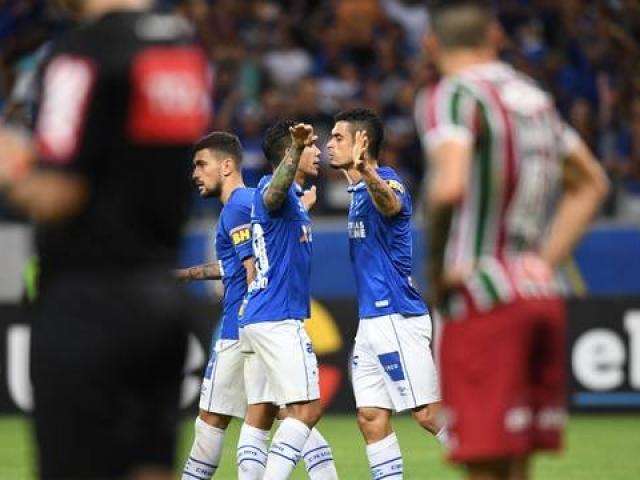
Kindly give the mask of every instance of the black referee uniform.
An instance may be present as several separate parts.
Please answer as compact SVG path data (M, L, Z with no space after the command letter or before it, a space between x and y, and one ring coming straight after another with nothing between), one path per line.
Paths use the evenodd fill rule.
M56 170L87 182L88 201L71 219L37 227L37 242L41 263L41 295L32 334L32 373L35 397L35 422L42 479L121 478L136 467L173 465L179 389L186 344L186 302L168 273L175 262L181 229L185 220L189 191L190 145L206 131L210 120L210 80L204 55L193 42L189 25L177 17L143 12L115 12L69 32L55 44L42 72L41 101L36 123L41 168Z

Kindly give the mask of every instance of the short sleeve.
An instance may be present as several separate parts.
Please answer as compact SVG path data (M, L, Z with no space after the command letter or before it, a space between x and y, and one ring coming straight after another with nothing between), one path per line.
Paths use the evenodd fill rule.
M399 213L401 215L411 215L412 204L410 195L402 181L395 173L391 175L385 175L383 179L391 188L399 199L400 199L402 207Z
M580 137L576 130L564 121L558 116L558 122L556 138L559 154L563 159L570 155L577 147L581 141Z
M234 205L229 205L223 210L224 218L224 228L237 254L241 261L249 257L253 256L251 237L251 226L250 209Z
M478 101L469 88L456 80L445 80L426 94L423 100L422 111L424 118L420 124L424 128L422 140L427 149L437 148L442 142L453 139L462 142L471 142L475 133L478 110Z

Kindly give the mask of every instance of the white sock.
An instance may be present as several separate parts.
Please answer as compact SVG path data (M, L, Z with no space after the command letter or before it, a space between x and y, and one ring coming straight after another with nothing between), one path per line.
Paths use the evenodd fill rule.
M448 431L446 427L442 427L439 432L435 435L435 437L444 447L448 447L449 436Z
M269 434L269 430L262 430L244 423L241 428L240 435L238 441L237 454L238 480L258 480L262 479L266 465Z
M182 480L208 480L212 478L218 466L222 451L224 437L226 432L219 428L211 426L198 417L195 422L195 436L191 451L184 468L182 476Z
M327 442L320 432L315 428L313 428L303 448L302 455L305 462L307 472L311 480L337 480L338 477L331 449Z
M395 433L391 433L389 436L377 442L367 445L366 449L373 480L385 478L392 478L395 480L403 478L403 461L398 441Z
M282 421L274 436L269 453L264 476L264 480L284 480L289 478L300 458L302 450L310 434L310 430L302 421L289 417Z

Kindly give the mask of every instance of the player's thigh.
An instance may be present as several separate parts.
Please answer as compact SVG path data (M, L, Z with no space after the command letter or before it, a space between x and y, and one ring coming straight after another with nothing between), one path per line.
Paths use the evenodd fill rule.
M432 325L429 315L406 317L399 315L390 315L390 321L396 337L400 360L407 384L409 394L405 397L412 409L413 408L438 402L441 398L438 374L431 348ZM386 379L389 384L392 379L388 375Z
M531 429L532 411L530 401L530 383L528 375L532 338L532 323L526 312L517 303L498 307L488 312L445 324L441 348L441 368L443 401L452 437L451 459L460 462L480 462L526 454L531 448Z
M199 405L201 410L212 413L243 418L246 410L247 399L244 386L245 356L242 350L239 340L218 340L212 350L203 378Z
M269 403L277 403L274 391L269 382L267 375L267 370L265 365L260 356L255 353L245 353L244 371L244 384L247 400L247 404L251 405Z
M362 322L369 320L361 320L355 342L351 360L351 378L357 409L368 407L390 410L394 409L393 403L388 391L384 376L385 372L382 369L378 359L369 342L367 337L368 331Z
M263 322L245 326L245 335L250 338L251 346L263 364L268 382L278 403L282 405L293 403L311 401L319 398L319 384L317 360L310 340L301 321L293 320L286 320L274 322Z

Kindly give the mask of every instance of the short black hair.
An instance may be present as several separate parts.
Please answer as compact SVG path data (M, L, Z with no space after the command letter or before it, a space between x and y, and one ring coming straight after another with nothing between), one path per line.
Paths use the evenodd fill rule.
M369 141L368 152L371 158L377 159L381 149L384 138L384 130L381 118L372 110L365 108L357 108L349 110L343 111L334 116L335 123L342 121L351 124L351 132L354 136L357 130L365 130Z
M486 43L490 25L495 20L495 16L491 10L491 5L486 1L478 0L474 1L466 0L459 1L449 0L433 9L431 26L441 45L445 48L472 48L481 46Z
M270 165L275 169L279 164L283 157L286 151L291 145L291 139L290 128L296 125L292 119L281 119L266 130L262 144L262 149L265 156Z
M194 144L193 149L194 153L204 149L208 149L214 151L229 155L239 166L242 160L242 145L239 139L236 135L227 132L219 131L214 131L203 137Z

